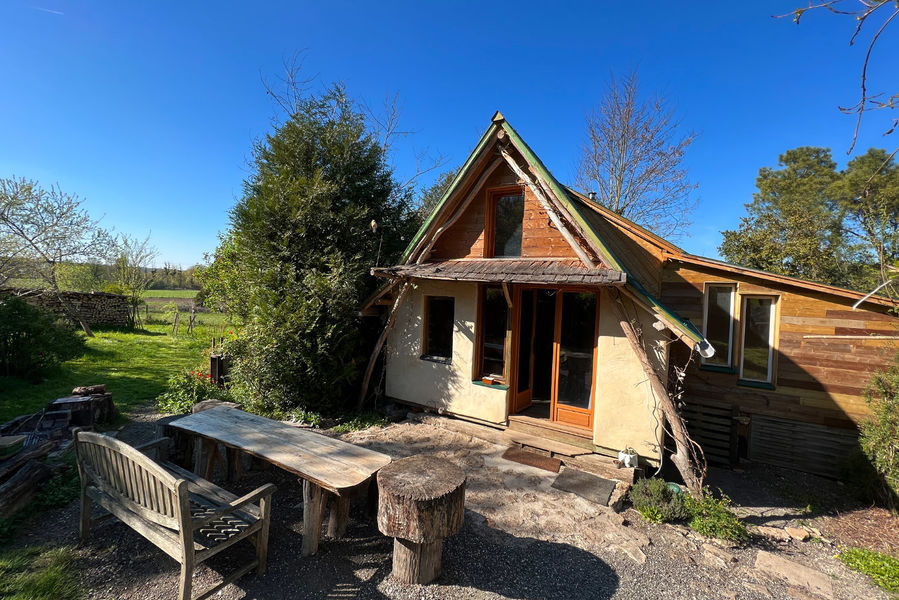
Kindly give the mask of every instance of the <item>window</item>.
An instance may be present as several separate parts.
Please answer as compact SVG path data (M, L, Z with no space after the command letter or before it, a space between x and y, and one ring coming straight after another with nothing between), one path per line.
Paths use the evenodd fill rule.
M773 379L773 356L775 299L768 297L750 297L743 297L741 311L742 333L742 354L739 377L743 381L771 384Z
M497 380L504 381L505 356L505 348L508 325L508 306L502 288L497 286L486 286L482 288L481 305L481 319L480 328L481 334L480 345L480 377L491 377Z
M497 193L492 198L492 213L491 218L493 243L491 248L493 257L521 257L524 208L524 196L519 192L508 192Z
M703 324L705 336L715 350L714 356L708 359L702 359L702 364L730 368L732 364L732 355L734 324L734 312L735 286L731 285L707 284L705 291Z
M424 320L425 330L422 359L450 362L452 357L452 347L454 316L454 298L448 297L426 296Z

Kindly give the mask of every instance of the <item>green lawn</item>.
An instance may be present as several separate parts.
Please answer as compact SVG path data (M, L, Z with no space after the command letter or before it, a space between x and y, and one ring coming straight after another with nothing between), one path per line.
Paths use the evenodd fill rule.
M210 314L202 316L222 322L217 324L199 322L193 336L185 335L187 318L182 319L181 335L170 336L171 325L148 324L145 330L133 331L96 328L95 337L87 339L87 351L83 356L66 362L58 369L48 374L42 382L33 384L14 378L0 378L0 424L19 415L39 411L50 401L70 394L74 386L105 383L119 410L126 414L135 407L150 403L163 391L168 377L182 369L208 369L208 360L204 352L211 344L215 325L224 325L224 315Z
M144 293L144 297L153 298L193 298L198 294L199 290L148 290Z

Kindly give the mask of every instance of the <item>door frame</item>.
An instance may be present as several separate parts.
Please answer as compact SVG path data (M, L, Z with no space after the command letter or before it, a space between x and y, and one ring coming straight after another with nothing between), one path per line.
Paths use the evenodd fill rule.
M528 404L523 406L518 390L518 372L520 341L521 296L523 291L547 289L556 290L555 322L554 326L550 418L552 422L588 430L593 430L596 401L598 358L599 350L598 345L601 295L601 289L578 286L559 286L524 284L514 284L513 299L510 372L508 410L510 415L529 408L533 382L528 391ZM561 405L563 418L559 418L558 392L562 315L562 294L568 292L578 293L583 292L595 294L596 300L596 309L593 338L593 354L590 396L590 409L583 409ZM532 345L531 354L531 378L534 371L534 354ZM536 320L536 301L532 318ZM535 330L532 326L532 337Z

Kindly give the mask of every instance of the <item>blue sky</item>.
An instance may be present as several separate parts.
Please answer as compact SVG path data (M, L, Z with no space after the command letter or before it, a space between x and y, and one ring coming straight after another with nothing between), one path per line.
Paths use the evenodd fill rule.
M824 13L808 13L800 26L770 16L789 12L804 0L703 3L362 2L117 2L46 0L5 0L0 13L0 177L23 176L81 195L85 207L106 226L141 237L149 233L163 260L188 266L216 247L217 233L227 227L227 212L240 195L253 141L269 131L277 111L260 82L281 75L283 60L304 49L304 69L317 89L342 80L352 96L375 105L397 92L403 108L403 127L416 133L396 146L395 167L401 179L412 172L416 150L443 154L453 166L463 161L499 109L561 181L572 181L586 113L598 100L609 74L639 67L643 91L664 93L677 104L683 127L701 133L686 160L700 199L690 236L679 243L689 251L716 257L721 230L736 227L753 192L758 168L775 165L779 153L800 145L827 146L844 165L854 122L836 107L855 103L865 43L848 46L852 21ZM895 92L888 57L898 54L896 28L886 33L874 55L869 80L871 89ZM873 113L865 121L856 154L871 146L894 147L899 140L880 136L887 127L885 115Z

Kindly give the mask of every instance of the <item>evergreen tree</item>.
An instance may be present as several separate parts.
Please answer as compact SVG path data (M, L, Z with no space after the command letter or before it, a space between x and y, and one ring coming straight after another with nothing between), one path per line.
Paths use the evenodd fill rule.
M348 399L364 362L360 325L355 312L377 283L369 274L380 244L381 261L396 259L416 226L408 195L394 179L386 161L385 149L369 131L364 117L339 85L320 96L307 96L297 102L295 112L254 148L254 172L244 184L244 195L230 213L230 230L222 237L214 262L202 275L210 302L223 304L239 323L237 339L228 347L234 359L233 379L264 411L297 407L319 410L339 407ZM376 234L370 226L372 219L380 225Z

